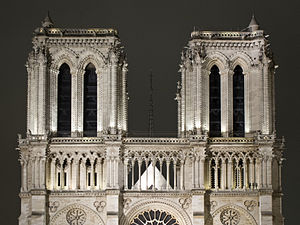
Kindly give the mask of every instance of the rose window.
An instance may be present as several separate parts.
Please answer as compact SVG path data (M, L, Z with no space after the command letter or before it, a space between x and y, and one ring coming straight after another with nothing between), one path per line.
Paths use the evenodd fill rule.
M237 225L239 223L240 219L240 215L238 211L234 209L229 208L229 209L224 210L220 215L220 219L222 224L225 225Z
M71 209L67 212L66 217L66 221L67 219L68 224L73 225L83 225L85 223L86 219L86 214L82 209L76 208L72 208L74 209Z
M145 211L141 213L137 216L133 220L130 225L179 225L179 222L173 216L168 213L164 211L158 210L152 210L148 211Z

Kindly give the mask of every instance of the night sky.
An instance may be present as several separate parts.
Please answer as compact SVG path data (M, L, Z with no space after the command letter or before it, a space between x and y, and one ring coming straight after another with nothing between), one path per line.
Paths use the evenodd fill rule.
M31 48L31 40L34 29L38 27L49 10L56 27L83 28L93 27L114 28L118 29L121 40L127 52L129 65L128 86L130 99L129 106L129 129L130 133L147 132L148 125L149 74L151 69L153 74L154 98L154 132L158 135L175 135L177 127L177 105L174 99L176 91L176 83L179 79L179 68L180 52L190 38L190 32L195 28L205 30L240 30L248 26L253 11L260 26L270 35L271 46L275 56L275 60L279 67L276 74L276 108L277 130L278 136L285 136L287 143L283 174L283 188L284 192L283 211L285 218L285 225L295 225L300 223L297 215L299 206L300 168L298 163L300 138L299 131L300 120L299 111L300 107L299 94L300 87L299 38L299 1L261 1L222 0L196 1L149 1L138 0L126 1L106 0L64 1L60 0L44 1L40 0L34 1L27 0L16 2L11 0L1 4L0 12L1 34L1 73L0 77L1 115L1 161L0 165L2 197L0 207L1 223L10 225L17 224L17 218L20 212L20 202L18 196L20 184L20 170L16 148L17 132L25 136L26 124L26 71L24 65Z

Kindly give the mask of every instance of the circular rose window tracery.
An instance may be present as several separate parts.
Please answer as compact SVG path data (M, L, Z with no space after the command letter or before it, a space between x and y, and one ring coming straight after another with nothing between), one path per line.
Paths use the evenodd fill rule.
M170 214L164 211L160 210L148 210L150 211L145 211L136 216L130 224L131 225L179 225L179 222Z
M237 225L239 223L240 219L240 215L238 211L234 209L230 208L229 209L225 209L220 215L220 220L223 225Z
M69 210L66 215L66 219L68 223L68 224L73 225L83 225L85 223L86 219L86 214L83 209L77 208L73 208Z

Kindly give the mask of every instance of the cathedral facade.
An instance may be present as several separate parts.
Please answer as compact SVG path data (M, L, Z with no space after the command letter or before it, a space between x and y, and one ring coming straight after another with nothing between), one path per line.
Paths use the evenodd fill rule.
M178 104L178 136L173 138L157 137L129 137L127 126L127 67L126 56L117 31L113 29L64 29L54 27L50 17L46 17L41 26L34 31L33 47L26 64L28 76L27 137L18 136L21 170L21 214L19 218L20 225L205 225L283 225L282 206L281 170L284 141L276 137L275 122L274 83L275 66L267 35L261 30L253 17L248 27L242 31L192 31L190 40L181 55L180 73L182 78L177 84L176 100Z

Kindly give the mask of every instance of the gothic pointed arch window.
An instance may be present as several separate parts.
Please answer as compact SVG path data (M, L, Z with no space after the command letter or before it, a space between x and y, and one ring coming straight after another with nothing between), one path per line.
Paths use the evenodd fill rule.
M233 136L236 137L244 137L245 133L245 126L244 105L244 76L242 68L238 65L239 66L236 66L234 70L233 81Z
M209 133L211 137L220 137L221 135L221 102L220 81L220 77L219 68L215 65L211 68L209 78Z
M57 118L57 135L60 136L70 136L71 134L71 80L70 67L65 63L60 66L58 77L58 101L57 108L58 106L57 113L58 113Z
M84 105L83 126L83 130L84 136L93 137L93 136L97 136L97 78L96 69L94 65L90 63L86 66L84 77Z

